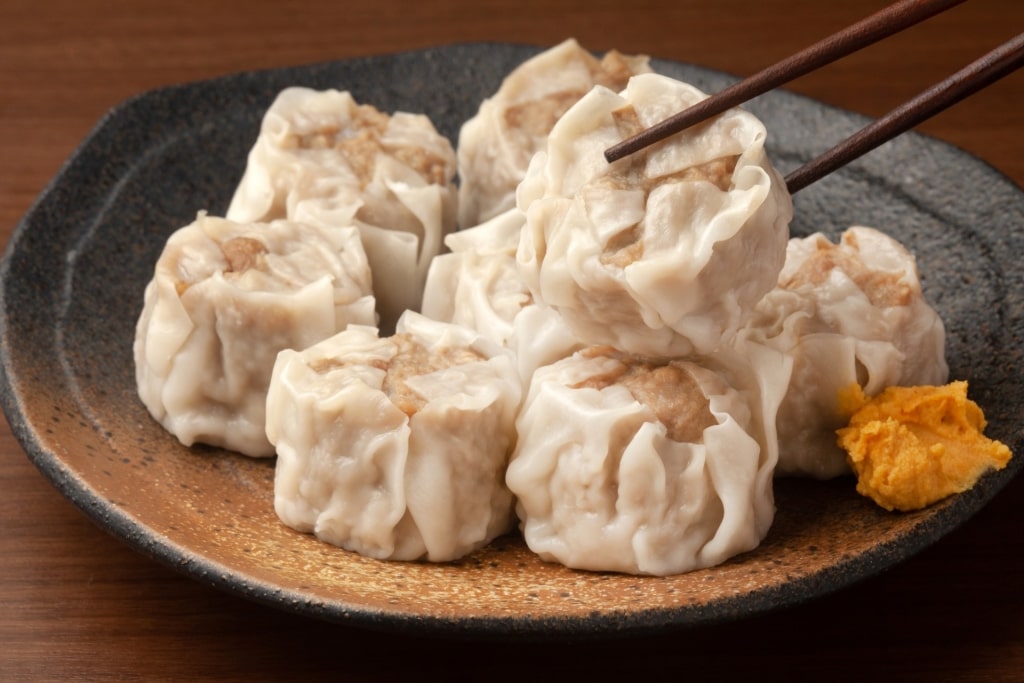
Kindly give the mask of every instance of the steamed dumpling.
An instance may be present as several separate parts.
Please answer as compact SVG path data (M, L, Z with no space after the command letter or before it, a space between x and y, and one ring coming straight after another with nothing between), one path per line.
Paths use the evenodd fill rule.
M757 546L768 531L774 515L772 475L777 456L773 419L781 392L772 388L787 381L789 365L781 354L753 347L746 361L756 365L767 359L760 379L738 364L731 369L751 378L749 384L737 382L728 367L683 360L655 361L596 347L536 370L517 423L519 439L506 479L517 500L517 510L527 545L544 559L575 568L665 576L711 566Z
M845 231L837 245L820 233L790 241L778 287L758 303L756 316L743 334L794 356L793 378L779 412L780 459L777 474L827 478L850 472L843 452L836 443L835 430L845 425L849 416L840 411L840 392L857 383L869 397L892 385L942 385L948 380L943 321L923 297L914 257L897 241L875 229L855 226Z
M521 212L512 209L483 224L447 235L445 242L450 251L434 258L428 274L421 312L432 319L459 324L472 328L501 345L507 345L513 332L513 321L523 308L532 303L532 298L517 270L515 255L525 218Z
M377 559L447 561L461 557L511 529L514 519L511 495L503 480L509 453L515 442L514 419L522 390L509 355L471 330L408 312L400 319L395 336L380 338L375 328L355 326L303 351L282 351L275 365L267 402L267 433L278 454L275 482L275 510L284 524L336 545Z
M520 270L536 300L558 310L581 339L593 344L605 344L633 353L662 357L712 353L728 335L738 329L754 304L774 286L784 261L792 204L785 186L765 155L765 126L751 114L737 108L610 165L604 158L605 149L706 97L696 88L660 75L646 74L633 77L621 95L597 86L569 110L553 128L545 151L537 153L517 194L518 207L528 216L517 255Z
M330 336L352 323L372 325L375 321L370 272L357 232L353 228L327 230L288 221L276 221L266 224L241 224L200 213L195 222L175 232L168 240L145 291L144 306L136 327L134 354L139 395L153 417L187 446L199 442L226 447L251 456L271 456L274 451L265 434L265 403L271 368L278 352L286 348L303 348Z
M406 209L401 201L394 205L393 186L411 182L417 185L449 186L454 175L456 163L450 142L439 134L426 115L401 112L388 115L367 104L358 104L349 92L292 87L281 91L264 115L259 135L249 154L246 169L231 201L226 218L239 221L258 221L287 217L289 205L299 197L324 196L333 188L332 182L318 188L317 181L335 180L360 191L363 199L359 218L388 228L415 231L417 219L413 210Z
M358 104L348 92L292 87L282 91L265 114L258 139L249 154L246 170L228 208L227 218L239 221L262 221L284 217L327 226L358 226L374 277L375 292L384 325L391 328L403 310L418 307L431 258L441 250L443 236L454 229L457 190L452 182L457 164L451 144L424 115L401 112L388 115L369 105Z
M515 189L525 175L531 157L544 146L548 134L559 117L594 86L600 84L615 91L622 90L632 75L649 72L648 58L643 56L626 56L612 50L599 60L574 40L570 39L531 58L509 73L496 93L481 104L478 113L463 125L458 139L458 163L460 179L458 223L463 228L475 226L515 206Z
M445 240L450 252L435 257L426 282L422 312L429 317L470 327L495 342L509 348L513 352L521 378L527 382L535 369L570 355L584 346L557 312L552 308L535 303L517 268L516 252L525 218L516 208L510 210L478 226L450 234Z

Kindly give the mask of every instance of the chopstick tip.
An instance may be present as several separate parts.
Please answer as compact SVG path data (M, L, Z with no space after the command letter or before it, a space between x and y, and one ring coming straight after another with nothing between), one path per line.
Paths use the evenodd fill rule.
M626 141L615 144L604 151L604 157L609 164L613 163L626 156L629 152L623 148Z

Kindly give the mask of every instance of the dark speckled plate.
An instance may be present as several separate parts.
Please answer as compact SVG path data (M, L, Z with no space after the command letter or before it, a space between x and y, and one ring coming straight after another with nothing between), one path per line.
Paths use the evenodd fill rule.
M147 93L123 104L101 121L18 226L3 262L0 307L4 410L29 456L54 485L101 526L142 552L201 581L292 612L374 628L460 635L589 636L702 624L752 615L807 600L876 574L937 540L982 507L1020 468L1024 374L1021 366L1024 283L1016 260L1024 250L1024 194L984 163L936 140L909 134L796 195L795 235L823 229L833 236L855 222L885 229L917 253L927 295L947 323L951 375L971 381L971 394L990 418L989 434L1008 443L1018 455L1007 469L984 478L972 491L915 514L888 514L855 494L851 480L778 482L776 522L761 547L716 568L664 579L577 572L540 562L513 536L452 565L382 563L350 554L284 527L272 511L273 462L253 460L211 448L185 449L151 420L135 394L131 344L145 286L166 237L202 209L222 214L241 173L264 111L280 88L298 84L345 89L382 109L426 112L453 141L461 124L498 85L502 76L536 50L520 46L476 44L240 75ZM862 118L778 91L749 105L768 124L772 156L784 172L863 125ZM694 66L656 61L655 68L714 92L730 79Z

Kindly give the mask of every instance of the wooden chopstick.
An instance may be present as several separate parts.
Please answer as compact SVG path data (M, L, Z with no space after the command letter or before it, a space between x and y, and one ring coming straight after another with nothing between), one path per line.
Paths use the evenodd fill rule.
M1014 71L1024 65L1024 32L895 109L816 158L787 175L785 180L788 190L792 194L891 139Z
M730 87L671 117L607 149L604 154L608 162L613 162L772 89L909 27L965 1L961 0L901 0Z

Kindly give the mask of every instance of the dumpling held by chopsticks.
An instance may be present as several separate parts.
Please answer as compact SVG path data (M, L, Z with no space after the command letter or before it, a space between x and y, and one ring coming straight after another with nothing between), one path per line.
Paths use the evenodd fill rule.
M536 299L559 310L582 340L635 353L662 357L714 351L727 334L737 329L752 306L774 286L784 261L792 204L787 190L765 154L766 128L756 117L737 108L615 163L608 164L602 153L609 147L705 97L693 86L656 74L634 76L621 94L596 86L554 125L545 151L536 154L516 198L527 219L517 255L519 267Z

